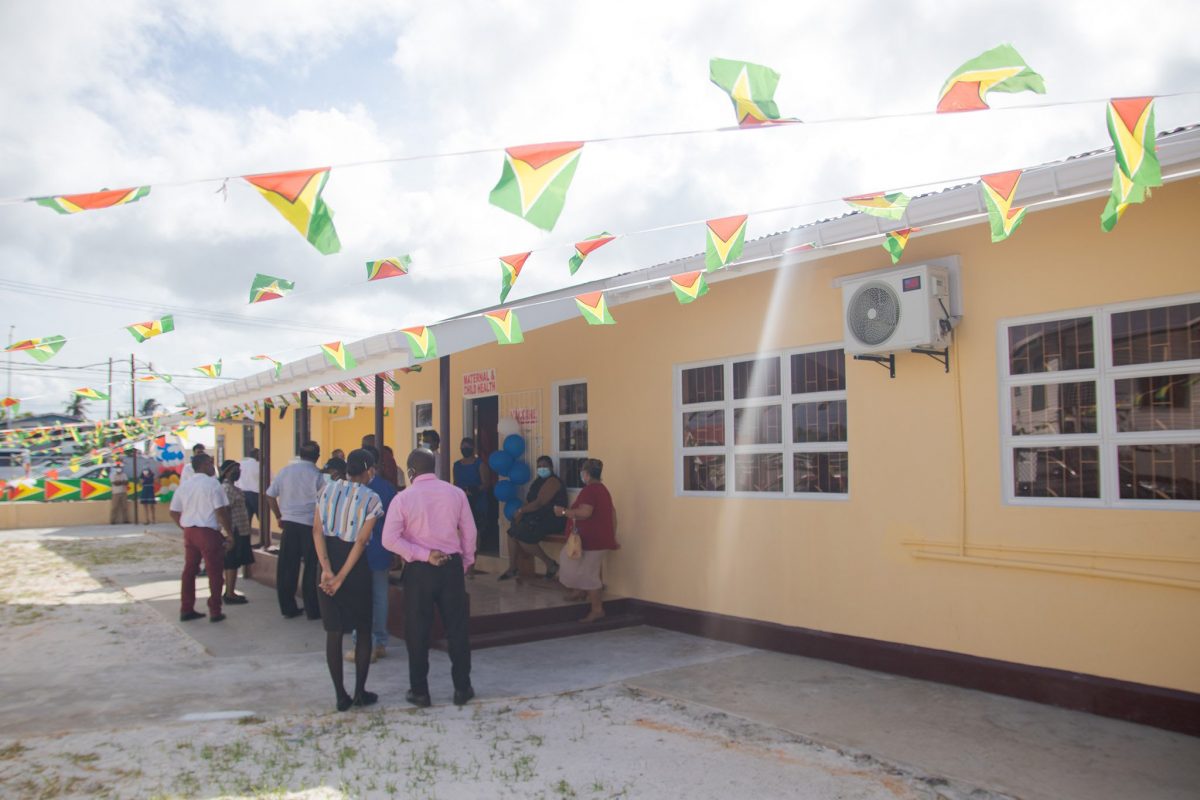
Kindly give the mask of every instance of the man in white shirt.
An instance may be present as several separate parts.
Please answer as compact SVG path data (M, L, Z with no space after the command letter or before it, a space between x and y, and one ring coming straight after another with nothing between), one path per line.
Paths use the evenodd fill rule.
M195 611L195 581L202 557L206 567L210 590L208 605L211 622L219 622L226 618L221 609L224 584L224 553L233 542L233 525L226 492L215 478L213 458L202 452L192 458L193 477L178 487L170 503L170 516L184 532L185 564L181 580L181 621L189 621L206 616Z
M325 475L315 466L320 456L320 447L316 442L310 441L300 445L299 458L281 469L267 489L268 503L282 530L277 562L276 583L278 601L282 615L290 620L305 612L310 620L321 619L318 601L317 574L319 566L314 543L313 526L317 498L325 486ZM295 597L298 580L305 606L298 607Z
M183 468L181 472L180 481L181 485L197 474L190 460ZM204 444L197 444L192 447L193 459L197 455L206 453Z
M260 453L259 449L251 449L240 462L240 476L236 484L237 488L241 489L245 497L247 513L251 524L259 511L260 472L261 468L259 460Z

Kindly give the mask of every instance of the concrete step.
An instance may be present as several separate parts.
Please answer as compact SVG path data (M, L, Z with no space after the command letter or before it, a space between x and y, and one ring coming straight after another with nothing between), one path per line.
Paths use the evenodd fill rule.
M583 624L577 621L587 612L587 606L581 603L572 621L497 630L483 634L472 633L470 641L472 650L551 639L561 638L642 625L644 621L639 614L606 612L605 617L593 623ZM434 641L432 645L435 649L446 650L446 641L442 639Z

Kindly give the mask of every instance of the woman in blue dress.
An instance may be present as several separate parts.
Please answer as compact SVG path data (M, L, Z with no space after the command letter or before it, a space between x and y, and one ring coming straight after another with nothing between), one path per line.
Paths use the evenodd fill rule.
M477 530L481 530L487 510L488 499L484 484L483 462L476 453L474 439L467 437L460 444L460 451L463 457L453 464L453 484L466 493Z

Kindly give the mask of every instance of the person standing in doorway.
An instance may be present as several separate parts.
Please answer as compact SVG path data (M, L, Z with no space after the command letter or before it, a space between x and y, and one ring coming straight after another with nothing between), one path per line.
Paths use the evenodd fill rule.
M245 505L249 521L251 525L259 512L260 473L261 469L260 460L260 451L252 448L240 462L240 476L235 484L245 497Z
M468 628L469 614L465 575L474 562L477 533L468 501L462 490L438 479L434 473L435 463L433 453L417 448L407 458L409 487L397 495L389 507L383 530L383 544L388 550L401 556L407 563L403 576L405 611L405 634L409 668L410 686L405 699L420 708L431 705L428 683L430 633L435 605L445 627L452 672L455 705L463 705L476 695L470 681L471 659Z
M276 582L279 607L284 617L290 619L306 613L310 620L320 619L317 584L317 563L312 530L316 501L325 484L324 476L316 465L320 455L320 447L316 442L310 441L300 445L299 460L289 464L278 473L267 490L268 502L274 515L282 530L281 542L277 561ZM305 607L297 606L295 598L298 580Z
M440 479L443 474L443 464L442 455L440 451L440 436L436 430L425 430L422 435L424 448L430 451L434 456L435 460L433 474Z
M122 464L117 463L110 472L111 495L110 524L128 524L127 510L129 477L125 474Z
M366 557L371 576L372 610L372 646L370 658L372 663L386 656L386 647L388 643L388 626L389 575L395 556L382 545L384 518L382 512L375 524L371 537L366 546ZM364 445L362 451L369 454L372 460L371 476L367 486L379 496L383 513L389 507L397 492L395 485L383 478L375 464L376 454L373 445ZM347 661L354 661L357 657L357 631L352 636L356 648L345 653Z
M462 458L454 463L452 477L454 485L463 490L467 496L472 512L477 531L481 528L487 507L487 495L484 489L485 483L484 464L476 453L474 440L468 436L460 442L460 451Z
M211 622L216 623L225 619L222 609L224 554L232 544L234 535L232 520L225 492L215 478L215 470L212 459L206 454L202 453L192 458L193 477L177 489L170 504L170 516L184 532L185 564L181 579L181 621L189 621L206 616L195 611L195 583L201 560L205 562L210 591L208 606Z

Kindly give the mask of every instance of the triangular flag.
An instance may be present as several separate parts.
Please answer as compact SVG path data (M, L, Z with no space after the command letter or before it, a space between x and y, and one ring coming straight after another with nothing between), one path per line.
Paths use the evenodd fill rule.
M219 361L212 364L208 364L195 367L193 369L203 375L210 378L215 378L221 376L222 366L222 360L217 360Z
M793 119L781 119L778 108L773 98L780 78L779 73L768 67L747 62L717 58L710 58L710 80L729 95L735 109L738 125L743 127L776 123L791 123L800 121Z
M407 254L396 257L381 259L366 262L368 281L372 281L407 275L410 269L411 257Z
M91 388L83 387L72 390L74 394L87 399L96 400L108 400L110 395Z
M275 359L267 355L253 355L250 360L268 361L274 366L274 377L277 379L280 375L282 366L282 362Z
M340 243L333 223L331 211L321 196L329 175L329 167L270 174L241 176L259 191L262 196L320 252L326 255L340 251Z
M500 257L500 264L502 271L502 282L500 298L500 303L504 302L517 279L523 267L531 252L517 254Z
M49 337L19 341L5 348L8 352L17 351L23 351L40 363L44 363L58 353L67 341L61 334Z
M552 230L564 206L567 191L572 181L584 142L560 142L506 148L501 178L489 195L489 203L520 217L544 230Z
M107 190L92 193L36 198L36 204L50 208L61 214L69 214L112 207L138 201L150 193L151 186L144 186L125 189Z
M589 325L611 325L616 324L610 313L603 292L597 291L575 296L578 309Z
M1113 183L1109 198L1101 216L1101 227L1106 233L1112 230L1129 205L1143 202L1150 194L1150 189L1162 185L1161 168L1156 152L1154 108L1152 97L1112 99L1106 109L1108 130L1114 144L1115 160Z
M845 202L857 211L881 218L897 221L901 219L910 201L909 197L902 192L887 193L886 192L875 193L844 198Z
M574 275L582 265L584 261L591 252L614 240L615 237L607 232L603 232L589 237L582 241L575 243L575 251L569 260L570 275Z
M258 273L253 280L250 288L249 299L250 304L258 303L281 298L295 289L294 282L285 279Z
M1025 208L1013 206L1021 173L1021 169L981 176L981 185L989 217L991 233L991 241L995 243L1007 239L1021 223L1025 216Z
M400 331L408 338L411 352L414 359L424 360L437 357L436 339L431 328L424 326L410 327Z
M921 230L918 228L907 228L899 230L887 232L882 247L890 254L893 264L898 263L912 233Z
M693 302L708 292L709 288L703 271L698 270L671 276L670 282L679 303L685 305Z
M498 344L503 345L519 344L523 342L523 335L517 315L511 310L505 309L487 312L483 315L491 325Z
M990 91L1013 93L1027 90L1044 95L1046 90L1042 76L1030 69L1024 60L1011 45L1004 44L987 51L976 57L967 61L951 74L941 89L937 106L937 113L983 110L988 108L986 97Z
M709 220L706 223L706 247L705 266L708 271L719 269L740 258L743 251L748 215L738 215L729 217Z
M144 342L148 339L174 330L174 322L173 315L166 315L161 318L144 322L135 323L126 328L136 341L140 343Z
M346 348L343 343L338 341L320 345L320 347L330 365L336 366L343 370L353 369L357 364L356 361Z

